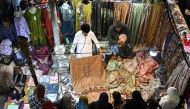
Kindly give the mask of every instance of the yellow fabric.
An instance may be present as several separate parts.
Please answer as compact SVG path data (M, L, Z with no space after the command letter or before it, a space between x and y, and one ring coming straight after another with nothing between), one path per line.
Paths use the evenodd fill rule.
M80 30L80 24L79 17L79 13L76 11L81 9L80 8L82 1L80 0L73 0L73 5L75 18L75 30L78 31Z
M91 7L91 2L86 5L82 5L85 7L83 7L84 15L84 23L91 24L91 19L92 7L91 9L92 5Z
M149 15L150 18L147 30L146 31L145 37L145 41L147 44L147 46L149 46L153 43L155 43L153 41L154 37L155 37L159 22L160 22L161 7L161 5L156 4L154 5L153 6L150 16Z
M128 15L129 9L129 3L125 2L120 3L122 2L115 2L114 5L114 21L120 21L125 24L127 13Z

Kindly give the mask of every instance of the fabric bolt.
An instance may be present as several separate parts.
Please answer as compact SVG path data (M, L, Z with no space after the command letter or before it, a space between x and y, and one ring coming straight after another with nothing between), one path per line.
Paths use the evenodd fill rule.
M46 90L48 90L45 92L50 93L58 93L58 89L59 85L57 84L47 84Z
M31 56L32 54L32 59L36 61L37 62L36 65L38 69L43 71L43 74L48 74L49 68L52 64L52 60L50 52L47 46L43 46L39 49L37 49L33 48L32 52Z
M159 67L155 70L156 78L157 76L160 80L161 85L165 85L167 81L167 72L166 68L164 64L160 64Z
M96 86L101 86L105 81L105 72L103 70L103 66L102 57L101 55L97 55L95 56L87 57L83 58L71 59L70 62L71 65L70 65L72 81L73 87L76 93L76 94L80 94L82 91L83 90L89 87Z
M139 63L137 59L138 57L137 56L132 59L126 59L124 62L125 70L126 68L128 72L129 71L131 73L136 74L138 71L138 67Z
M38 44L43 45L47 45L47 39L45 35L44 31L42 27L41 16L41 10L39 9L37 9L35 13L28 12L30 11L28 10L26 11L24 17L25 15L25 18L27 22L31 33L31 37L32 45L40 45Z
M14 17L14 21L16 29L17 35L18 36L23 36L29 39L27 40L30 40L30 35L29 37L30 31L28 25L24 17L22 16L18 17Z
M154 74L153 73L154 69L158 67L158 64L153 58L149 57L145 59L139 63L139 73L138 71L139 76L141 76L147 79L152 79Z
M167 86L170 87L176 87L178 91L180 94L181 95L183 95L184 92L188 82L190 75L190 69L184 59L183 61L181 61L173 71L170 77L167 82Z
M17 35L15 25L13 24L9 24L9 27L4 27L1 23L0 28L0 40L8 39L12 42L16 42Z
M75 35L75 39L74 37L72 48L71 46L71 53L74 53L76 47L77 58L84 57L92 56L92 42L93 40L95 44L98 49L100 48L100 45L95 35L92 31L89 32L87 36L84 36L82 32L82 30L78 31Z

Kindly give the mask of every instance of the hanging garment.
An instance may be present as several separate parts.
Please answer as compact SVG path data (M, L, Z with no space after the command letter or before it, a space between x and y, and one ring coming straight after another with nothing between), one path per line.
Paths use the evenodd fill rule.
M80 29L80 18L79 20L80 14L80 9L82 2L82 0L73 0L73 5L74 3L73 7L74 9L75 23L75 31L79 31Z
M92 20L91 25L92 23L91 29L95 34L96 35L98 40L101 40L101 2L95 1L93 1L92 4L92 15L91 22Z
M150 18L150 16L149 18L152 9L152 5L150 4L146 4L145 3L143 12L140 25L139 30L137 37L137 44L141 44L145 43L145 39L146 31L148 28L148 22Z
M170 87L176 87L178 91L180 94L181 95L183 95L184 92L188 83L188 81L190 78L190 69L185 60L182 60L173 71L170 77L167 82L167 86Z
M133 3L132 5L132 9L131 14L132 12L131 20L132 18L131 26L129 27L131 32L131 38L130 43L134 45L135 43L136 45L139 30L142 18L144 8L144 4Z
M92 6L90 1L88 4L84 4L82 5L83 7L84 17L83 15L84 19L83 18L84 21L83 22L88 24L91 25L91 20Z
M121 21L121 23L125 24L127 13L128 15L129 8L129 4L126 2L115 2L114 5L114 21Z
M97 56L93 56L84 58L71 59L70 62L70 68L72 77L72 81L73 87L76 93L76 94L80 94L82 90L89 88L87 87L101 86L105 81L105 76L104 67L101 55L95 55Z
M29 39L27 40L30 40L30 35L29 37L30 31L28 25L24 17L22 16L18 17L14 17L14 21L16 29L17 35L18 36L23 36Z
M25 18L28 24L29 28L31 32L31 37L32 45L40 45L38 44L42 45L46 45L47 43L47 39L45 35L44 31L42 27L41 16L41 10L39 9L37 9L36 12L31 13L30 11L29 13L29 10L26 11L24 17L25 15Z
M72 7L68 4L67 3L63 3L63 4L60 8L61 17L62 25L61 30L63 37L63 38L65 42L66 38L68 38L70 43L71 42L72 42L74 38L75 29L74 26L74 19Z
M107 33L109 28L113 23L113 18L114 14L113 16L114 8L114 2L102 2L101 7L101 35L102 39L106 37L107 35Z
M32 54L32 59L37 62L36 65L36 66L39 70L43 71L43 74L48 74L49 69L52 64L52 61L50 52L48 48L49 47L43 46L41 48L37 50L34 48L33 47Z
M42 11L42 20L44 25L44 29L45 28L48 41L49 46L52 47L54 46L53 34L52 23L51 13L49 12L47 8L43 8Z
M162 6L158 4L154 4L156 5L153 5L150 16L149 15L150 18L148 22L149 22L148 25L148 27L146 31L145 38L145 42L147 45L148 46L152 45L154 43L153 40L155 37L159 22L160 22L160 19Z

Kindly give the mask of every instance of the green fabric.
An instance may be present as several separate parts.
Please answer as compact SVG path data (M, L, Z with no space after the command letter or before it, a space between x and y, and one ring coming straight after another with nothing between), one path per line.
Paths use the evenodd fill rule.
M134 45L137 41L137 39L139 31L140 26L143 13L144 7L144 5L143 4L133 3L132 10L132 21L130 29L131 27L131 42L130 40L131 44L133 44Z
M42 10L38 9L37 8L36 13L32 14L28 11L26 11L25 15L24 15L29 27L31 34L31 40L33 45L45 45L47 44L47 40L42 26L41 17L41 11Z

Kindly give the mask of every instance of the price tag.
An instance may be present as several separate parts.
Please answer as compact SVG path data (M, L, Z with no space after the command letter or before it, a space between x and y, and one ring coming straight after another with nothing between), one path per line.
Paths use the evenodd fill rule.
M34 20L37 20L36 16L34 16Z

